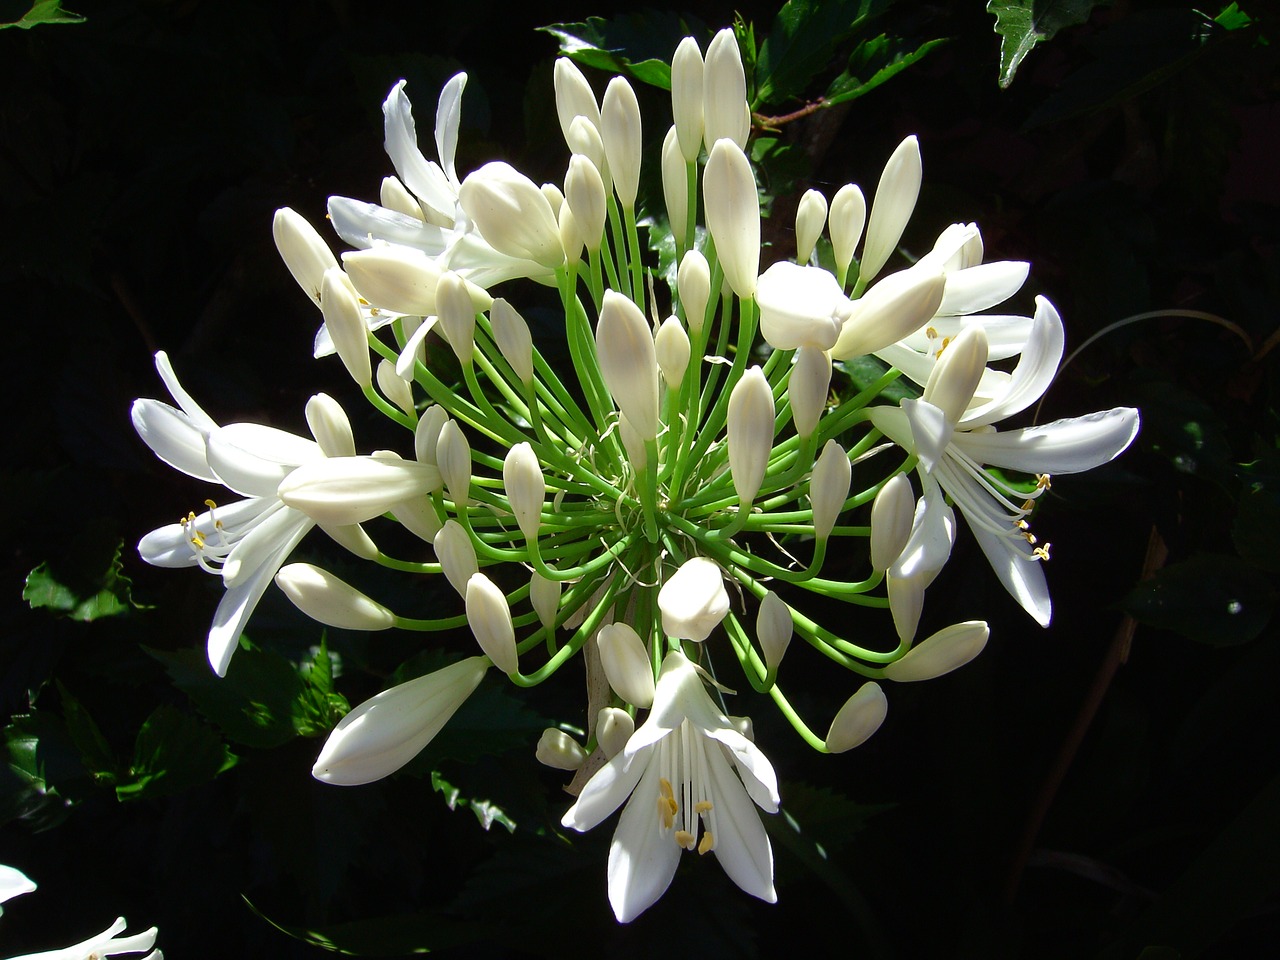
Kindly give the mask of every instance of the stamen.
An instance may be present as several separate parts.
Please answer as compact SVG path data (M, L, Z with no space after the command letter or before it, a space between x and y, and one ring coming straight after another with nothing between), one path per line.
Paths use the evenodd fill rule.
M695 810L699 815L703 815L709 812L713 809L713 805L710 801L704 800L695 804Z
M674 835L677 844L686 850L691 850L695 848L696 841L694 836L686 830L677 830Z
M1032 558L1036 560L1047 561L1049 560L1049 551L1051 544L1047 542L1041 546L1036 547L1032 554Z
M700 855L704 855L714 848L714 841L713 834L708 829L703 832L702 838L697 847L697 851Z
M1049 474L1037 474L1036 478L1037 484L1037 489L1042 490L1046 490L1051 488L1051 478Z

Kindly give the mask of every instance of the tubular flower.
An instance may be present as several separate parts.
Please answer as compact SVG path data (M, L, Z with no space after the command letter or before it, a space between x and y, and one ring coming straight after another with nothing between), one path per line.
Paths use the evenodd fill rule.
M691 662L674 651L664 659L650 714L619 752L587 782L577 802L563 815L563 825L583 832L594 827L626 801L610 850L608 870L609 899L619 922L630 922L660 898L671 882L682 850L714 853L729 878L748 894L774 903L772 850L753 803L770 814L778 810L777 778L769 761L714 705Z

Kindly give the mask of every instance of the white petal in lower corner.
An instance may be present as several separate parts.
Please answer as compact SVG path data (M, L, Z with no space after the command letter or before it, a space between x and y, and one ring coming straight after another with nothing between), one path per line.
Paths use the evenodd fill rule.
M593 828L610 815L630 796L650 762L650 752L628 757L619 752L595 773L584 787L576 802L563 814L562 825L583 832Z
M635 789L633 799L627 803L612 840L608 862L608 885L609 899L619 922L629 923L660 898L669 886L674 875L682 848L675 841L670 831L663 828L655 805L658 797L661 763L651 762L646 765L645 774Z
M1033 473L1059 474L1080 472L1094 468L1113 459L1126 449L1136 436L1139 428L1139 413L1135 408L1120 407L1075 418L1061 420L1047 424L1003 432L981 433L956 433L953 443L978 462Z
M219 482L206 460L205 435L185 413L167 404L155 400L139 399L134 402L131 412L133 425L143 442L164 462L190 476L212 482Z
M710 791L716 803L710 823L714 825L713 850L725 873L742 890L769 903L775 903L777 898L773 882L773 862L771 846L766 832L754 805L732 771L724 755L711 747L707 752L708 770L713 787Z
M969 526L997 576L1008 592L1039 625L1047 626L1051 619L1052 607L1046 578L1040 561L1031 558L1032 547L1022 539L995 534L984 528L983 524L971 522Z

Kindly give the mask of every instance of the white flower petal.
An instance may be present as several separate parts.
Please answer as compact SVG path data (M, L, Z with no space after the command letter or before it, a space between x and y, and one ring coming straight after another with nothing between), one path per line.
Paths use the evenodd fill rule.
M769 903L777 902L773 882L773 861L771 847L766 831L747 794L742 790L724 755L716 750L707 750L708 767L715 804L711 821L714 825L713 851L726 874L742 890Z
M401 80L392 89L383 105L385 138L385 149L403 183L425 204L438 214L445 216L452 221L456 204L456 197L444 172L439 165L426 159L419 148L410 100L404 90L407 81Z
M628 757L619 752L594 774L583 789L577 800L562 817L562 825L582 832L593 828L620 807L633 792L650 762L652 747L647 751L641 751Z
M970 528L997 576L1011 596L1042 626L1047 626L1051 618L1052 606L1042 563L1032 559L1032 546L1020 537L1000 536L972 519L962 504L961 508L969 522Z
M960 421L961 428L967 430L996 422L1021 411L1039 399L1056 376L1065 346L1065 336L1061 319L1052 304L1044 297L1037 297L1037 309L1030 333L1018 363L1003 390L992 401L967 411Z
M163 402L147 399L137 399L131 407L131 416L134 427L139 436L160 460L188 475L211 482L218 482L218 478L209 466L206 458L205 435L187 414Z
M992 307L1010 298L1021 288L1029 273L1030 263L1017 261L996 261L948 272L946 278L946 289L937 313L944 316L954 316L974 313Z
M323 459L319 444L275 428L251 423L237 423L213 430L207 441L208 464L227 487L243 495L258 497L273 497L279 483L300 464Z
M976 461L1030 473L1073 473L1085 471L1112 460L1127 448L1138 433L1140 413L1134 408L1120 407L1079 417L1060 420L1052 423L1002 432L968 433L959 432L954 436L957 446Z
M608 862L608 879L609 899L619 922L628 923L660 898L669 886L678 864L681 848L662 826L651 798L659 797L660 763L649 763L622 815L612 841Z
M450 182L456 185L458 181L455 164L455 157L459 134L462 95L468 78L466 72L460 72L452 77L442 88L437 107L435 126L435 140L439 159L443 169Z
M453 234L445 228L387 208L378 204L340 196L331 196L328 201L328 211L332 225L341 238L358 249L371 249L374 245L374 239L416 248L436 257L444 252Z

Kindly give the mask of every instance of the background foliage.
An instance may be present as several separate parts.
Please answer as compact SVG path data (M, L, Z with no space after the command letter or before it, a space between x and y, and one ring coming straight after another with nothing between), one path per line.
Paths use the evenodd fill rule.
M439 84L461 66L470 71L459 168L506 156L536 179L558 178L564 162L548 92L556 44L573 37L581 62L660 85L676 39L730 23L733 8L701 3L691 15L524 3L515 18L483 0L450 17L428 5L120 0L75 7L85 21L0 31L1 284L7 309L7 346L0 677L4 762L0 769L0 858L36 878L41 890L10 904L0 925L0 953L50 948L99 930L118 914L159 927L167 956L318 956L311 942L391 956L426 947L452 956L773 956L812 934L863 957L1240 957L1280 937L1280 702L1273 693L1280 648L1275 616L1280 487L1276 402L1280 118L1274 24L1246 10L1163 2L842 3L741 6L764 133L755 140L771 211L765 234L779 257L789 254L795 202L805 187L873 186L885 158L905 133L920 134L926 183L903 250L919 255L952 218L979 221L990 259L1031 259L1030 289L1058 303L1077 355L1047 394L1040 421L1123 403L1143 409L1140 445L1104 471L1057 481L1037 528L1053 545L1054 626L1041 633L1005 598L968 538L930 594L923 629L979 615L992 621L993 642L975 664L932 684L891 688L889 722L867 745L841 759L811 756L763 706L742 698L782 776L785 814L772 822L780 904L750 902L708 864L684 863L665 901L627 929L614 925L603 894L607 833L561 836L562 778L533 762L532 744L549 717L579 717L581 693L564 681L523 700L488 682L406 775L360 789L326 788L308 775L321 738L346 705L471 648L466 635L424 652L406 638L319 631L276 596L263 604L225 682L208 674L201 643L218 593L213 579L144 567L132 543L208 495L157 462L129 430L129 401L162 393L149 356L168 349L185 384L223 422L246 418L301 431L304 400L321 388L346 402L363 446L377 446L382 426L358 407L339 364L308 359L316 319L274 253L269 225L274 208L289 204L319 224L330 192L371 198L385 172L379 103L403 76L426 124ZM408 610L455 602L435 583L376 582L316 537L301 552ZM807 712L830 714L849 692L796 650L786 665ZM30 4L4 3L0 22L18 22Z

